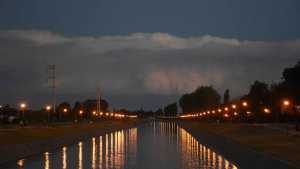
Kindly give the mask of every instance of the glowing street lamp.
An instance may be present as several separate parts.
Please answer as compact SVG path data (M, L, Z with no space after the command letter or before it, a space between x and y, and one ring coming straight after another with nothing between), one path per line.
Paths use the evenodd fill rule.
M264 111L263 109L264 113L269 114L271 113L271 110L267 108L264 108Z
M221 111L222 113L222 109L218 109L219 114Z
M80 110L79 113L81 116L83 114L83 110Z
M50 120L50 110L53 108L49 105L46 105L45 110L46 108L48 119L48 123Z
M51 106L48 105L44 108L49 112L51 110Z
M247 105L249 104L245 101L241 104L245 107L249 106Z
M18 161L17 160L17 165L22 168L24 167L24 163L25 161L26 160L22 159Z
M252 112L248 111L246 113L248 116L252 114L250 113Z
M232 106L233 109L236 109L237 106L234 104Z
M224 110L227 111L229 110L228 107L225 107Z
M64 113L68 112L68 110L69 109L65 108L63 110Z
M289 107L290 105L290 101L288 100L283 100L283 103L282 103L284 107Z
M20 106L21 109L23 110L27 107L26 103L21 103Z
M22 118L24 119L25 118L25 114L24 113L27 106L26 103L20 103L19 107L20 107L21 112L22 110Z

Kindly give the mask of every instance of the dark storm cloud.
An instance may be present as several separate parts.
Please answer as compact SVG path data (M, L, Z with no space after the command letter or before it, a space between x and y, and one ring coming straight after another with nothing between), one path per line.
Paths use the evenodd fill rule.
M284 67L291 66L299 59L300 49L300 41L271 42L253 41L240 41L236 39L228 39L210 36L193 37L183 38L164 33L137 33L126 36L110 36L96 37L86 36L70 37L46 31L0 31L0 54L1 58L0 69L1 82L0 87L2 91L0 102L13 102L19 99L26 99L37 100L42 103L48 101L46 95L48 91L46 69L48 64L57 64L59 100L67 100L82 99L93 96L97 86L101 87L103 93L114 106L138 108L147 102L148 108L153 108L167 102L176 100L176 96L193 90L200 85L213 85L222 93L227 87L232 90L234 97L246 92L250 83L256 79L268 82L279 81L281 76L281 72Z

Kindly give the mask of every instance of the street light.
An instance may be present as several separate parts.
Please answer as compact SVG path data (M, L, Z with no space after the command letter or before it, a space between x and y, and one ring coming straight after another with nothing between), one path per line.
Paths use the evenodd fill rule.
M229 110L228 107L225 107L224 110L227 111Z
M52 107L49 105L48 104L45 108L47 112L48 118L48 122L50 122L50 111Z
M79 113L81 116L83 114L83 110L80 110Z
M64 108L63 111L65 113L69 110L66 108Z
M264 108L264 112L267 114L270 114L271 112L271 110L267 108Z
M50 111L51 110L51 106L47 105L46 108L47 111Z
M20 103L19 107L20 105L20 109L22 112L22 118L24 119L25 118L25 114L24 113L27 106L26 103Z
M288 100L283 100L283 106L287 107L290 106L290 101Z
M241 104L245 107L249 106L247 105L249 104L245 101Z
M28 106L24 103L21 103L20 106L21 109L24 109Z
M237 106L234 104L232 106L233 109L236 109Z

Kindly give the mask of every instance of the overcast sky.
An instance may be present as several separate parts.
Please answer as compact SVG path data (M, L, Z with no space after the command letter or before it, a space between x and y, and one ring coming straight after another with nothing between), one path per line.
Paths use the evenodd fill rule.
M107 1L99 0L76 1L56 0L49 1L43 0L0 0L0 90L0 104L10 103L15 104L21 100L27 100L32 106L37 107L49 102L50 94L47 85L47 74L46 69L48 64L57 64L58 101L72 101L95 97L96 87L100 86L104 97L115 107L119 107L155 109L178 99L180 95L194 90L199 85L212 85L222 94L226 88L230 89L233 97L237 97L247 92L250 84L256 79L270 83L280 81L282 69L293 65L300 60L300 25L298 21L300 14L300 2L296 0L243 0L199 0L195 1L159 0L146 1L142 0L111 0Z

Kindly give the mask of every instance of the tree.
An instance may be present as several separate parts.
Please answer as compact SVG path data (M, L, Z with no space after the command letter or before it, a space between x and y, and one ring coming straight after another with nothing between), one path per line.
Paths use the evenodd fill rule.
M284 82L288 87L290 91L290 93L293 98L295 102L300 103L300 62L299 62L293 67L284 69L283 73L282 73L284 81Z
M72 115L74 119L79 119L79 117L83 117L83 113L82 115L79 114L81 110L82 111L84 112L84 108L82 104L81 103L77 101L74 106L72 110Z
M177 114L178 109L177 108L177 103L175 102L176 103L172 103L168 105L165 107L164 108L165 115L170 116L176 116Z
M263 115L262 109L263 111L264 107L270 107L271 103L270 100L271 94L267 83L256 81L251 85L250 90L247 96L248 96L248 99L251 105L252 110L255 115L256 118L257 116L257 119L261 119Z
M101 98L100 103L101 111L106 112L108 111L109 105L109 104L106 100L102 99Z
M227 104L229 102L230 98L229 89L225 89L227 90L225 91L223 99L224 99L223 102L225 104Z
M293 99L294 105L299 105L300 103L300 62L299 62L293 67L284 69L283 73L283 77L284 81L283 83L287 85L291 98ZM296 126L296 130L299 130L300 118L300 109L295 106L294 106L292 111L296 117L297 121Z
M97 100L93 100L90 99L86 100L82 103L85 111L86 112L86 116L90 118L92 117L92 112L97 111Z
M181 97L179 101L179 104L183 111L184 112L194 112L203 110L214 106L220 104L220 96L216 90L211 86L202 86L198 88L193 92L189 94L186 94Z
M71 118L71 105L67 102L63 102L59 104L56 111L57 111L61 119L65 120Z
M85 116L90 118L92 117L92 113L95 111L97 111L97 104L98 100L92 99L87 99L89 100L85 100L82 104L85 111ZM102 112L107 112L108 110L108 106L109 106L107 101L103 99L101 99L100 102L100 108Z

